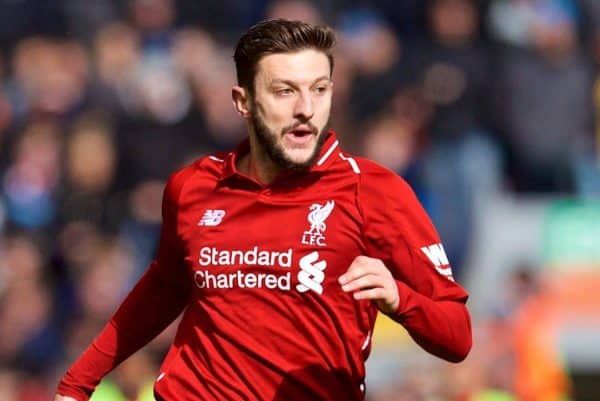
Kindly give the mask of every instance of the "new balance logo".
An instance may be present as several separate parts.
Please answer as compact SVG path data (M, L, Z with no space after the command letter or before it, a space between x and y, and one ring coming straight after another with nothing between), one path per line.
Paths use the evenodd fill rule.
M437 271L444 276L450 280L454 281L451 268L446 254L442 244L439 243L428 246L420 248L432 263Z
M199 226L216 226L220 224L222 220L225 215L225 211L217 209L207 209L204 214L198 223Z
M326 261L318 261L319 257L319 253L317 251L313 251L300 259L299 264L300 270L298 274L298 281L301 283L296 286L297 290L302 293L311 290L322 295L323 289L321 284L324 280L325 276L323 272L327 266Z

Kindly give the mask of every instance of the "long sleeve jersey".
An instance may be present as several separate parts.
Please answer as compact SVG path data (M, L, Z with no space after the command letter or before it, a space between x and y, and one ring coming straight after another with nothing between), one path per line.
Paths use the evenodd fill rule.
M359 254L381 259L396 280L400 301L399 308L389 316L405 327L414 340L428 352L450 361L462 361L471 348L470 316L465 305L468 295L453 279L451 269L435 229L409 186L395 173L371 161L342 153L334 132L329 132L316 163L306 173L288 172L265 186L236 170L236 161L250 149L247 140L231 153L220 153L202 158L172 175L164 191L162 232L156 258L101 333L71 367L59 384L58 393L86 401L103 376L162 331L183 311L174 341L157 374L154 392L157 400L193 401L282 400L290 401L321 400L364 401L365 362L378 309L372 301L355 299L341 289L338 279Z

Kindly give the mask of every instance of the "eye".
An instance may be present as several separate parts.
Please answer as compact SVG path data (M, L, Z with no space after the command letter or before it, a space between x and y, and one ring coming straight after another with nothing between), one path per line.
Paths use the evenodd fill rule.
M281 89L276 89L276 94L280 96L287 96L293 94L293 90L290 88L279 88Z
M323 94L327 91L328 87L327 85L319 85L315 87L314 90L317 94Z

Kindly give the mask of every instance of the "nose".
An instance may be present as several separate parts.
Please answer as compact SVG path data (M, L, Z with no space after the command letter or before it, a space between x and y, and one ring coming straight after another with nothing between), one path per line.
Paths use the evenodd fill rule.
M297 97L294 110L294 117L301 121L308 121L313 117L314 113L314 109L313 100L310 93L301 92L299 96Z

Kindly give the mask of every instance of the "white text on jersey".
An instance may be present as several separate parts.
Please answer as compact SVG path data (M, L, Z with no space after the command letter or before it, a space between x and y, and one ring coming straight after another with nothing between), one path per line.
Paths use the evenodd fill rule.
M290 290L291 273L288 271L282 275L278 275L270 273L260 273L244 272L240 270L230 273L222 273L214 274L206 270L202 271L196 271L194 275L194 281L197 287L201 289L208 288L226 289L239 288L262 288L286 290Z
M273 251L261 250L256 246L249 250L222 250L212 247L205 247L201 248L200 253L199 264L202 266L239 266L243 265L250 266L278 266L287 268L291 267L292 259L292 249L290 248L286 251Z
M420 248L432 263L438 272L443 275L450 280L454 281L448 259L442 244L439 243Z

